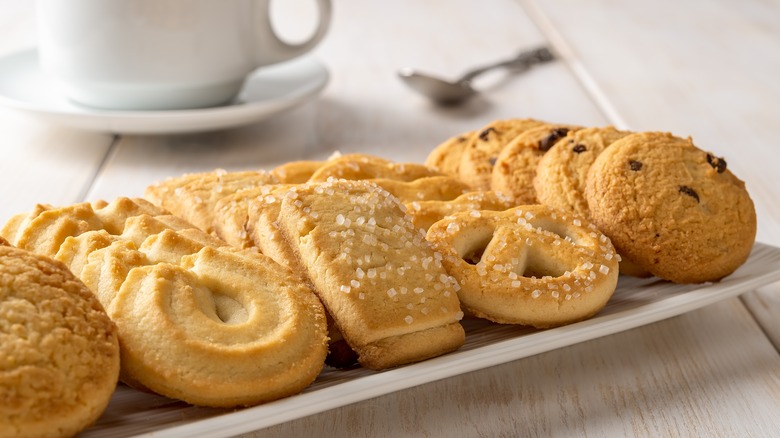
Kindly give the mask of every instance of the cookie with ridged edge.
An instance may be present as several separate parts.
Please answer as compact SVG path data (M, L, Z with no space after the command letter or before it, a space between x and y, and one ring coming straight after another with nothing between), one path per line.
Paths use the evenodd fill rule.
M585 193L592 219L604 233L610 237L618 250L644 269L661 278L680 283L694 283L718 280L730 274L748 258L754 242L756 231L756 217L754 205L742 181L730 172L724 159L695 147L691 139L678 138L668 133L646 132L629 135L615 142L597 157L588 174Z
M464 194L452 200L443 200L415 201L406 203L407 212L411 217L414 224L419 228L426 230L434 223L448 216L459 212L477 210L503 211L516 206L512 199L496 192L488 191L477 191Z
M497 158L505 146L517 136L530 129L545 123L531 119L508 119L494 121L480 129L476 134L471 137L463 152L459 168L459 177L474 190L490 190L491 175Z
M492 190L502 193L515 199L518 204L533 204L538 203L533 183L538 163L545 154L551 148L562 138L566 136L568 132L575 131L580 128L571 125L549 124L544 124L529 129L516 137L500 152L492 170L490 184Z
M7 437L38 436L73 436L97 420L106 408L117 383L120 363L117 329L93 294L60 262L13 247L0 245L0 435Z
M469 141L476 133L474 130L448 139L439 145L431 151L425 161L425 165L449 175L459 175L460 162L464 151Z

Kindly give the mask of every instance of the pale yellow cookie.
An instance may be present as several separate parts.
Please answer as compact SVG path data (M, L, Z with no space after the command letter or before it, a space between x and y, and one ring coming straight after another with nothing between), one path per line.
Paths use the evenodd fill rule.
M386 190L403 202L435 200L444 201L452 200L471 190L469 186L454 177L438 175L440 176L421 177L412 181L402 181L390 179L374 179L368 180L379 186Z
M279 184L298 184L307 182L315 172L321 168L326 162L324 161L294 161L278 166L270 171L271 174Z
M543 205L527 205L501 212L479 211L461 212L437 222L428 230L427 237L435 249L444 255L443 264L456 279L461 287L458 293L463 307L477 316L501 323L530 325L539 328L547 328L571 323L591 317L604 307L615 290L618 277L618 264L616 254L610 240L584 219L567 213L557 212Z
M330 178L351 180L384 179L402 181L413 181L419 178L444 175L442 173L423 165L414 163L397 163L381 158L367 155L351 154L329 160L313 174L309 181L314 182L321 182L326 181Z

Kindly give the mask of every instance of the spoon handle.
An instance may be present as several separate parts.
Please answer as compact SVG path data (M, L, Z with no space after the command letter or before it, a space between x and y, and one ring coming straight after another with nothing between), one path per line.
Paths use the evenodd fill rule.
M527 69L536 64L547 62L553 60L554 56L548 48L544 47L537 48L523 51L513 58L476 68L469 71L456 81L458 83L464 83L469 82L478 76L486 72L494 69L503 67Z

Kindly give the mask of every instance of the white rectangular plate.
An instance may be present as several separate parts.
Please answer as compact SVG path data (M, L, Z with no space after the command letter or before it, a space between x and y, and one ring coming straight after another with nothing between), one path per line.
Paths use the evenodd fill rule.
M595 317L582 322L548 330L536 330L524 327L493 324L476 320L463 321L466 332L466 344L456 352L419 363L381 372L376 372L363 369L337 370L326 367L314 383L301 394L259 406L236 411L194 407L181 402L137 391L120 384L107 410L96 424L82 433L84 437L104 436L119 437L153 433L154 437L231 436L252 431L418 385L496 365L637 327L694 310L780 280L780 248L757 243L748 261L733 274L719 282L694 285L679 285L653 279L620 278L617 290L605 309Z

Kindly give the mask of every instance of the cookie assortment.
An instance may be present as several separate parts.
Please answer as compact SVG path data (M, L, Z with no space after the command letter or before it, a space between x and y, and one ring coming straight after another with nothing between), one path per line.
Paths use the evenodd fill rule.
M338 367L360 366L380 370L426 359L459 349L467 335L459 322L464 316L547 329L595 316L606 304L616 288L619 273L660 278L681 283L715 281L735 271L749 256L756 233L756 212L743 183L731 173L725 160L695 147L691 140L664 133L635 133L610 127L592 128L511 118L450 138L432 150L424 164L400 163L362 154L337 155L326 160L290 162L269 171L211 172L182 175L148 186L144 199L120 199L60 207L41 205L10 219L0 232L13 246L0 248L35 267L47 263L76 276L66 281L91 290L104 344L115 335L121 354L121 381L196 405L228 407L256 404L298 393L315 379L325 364ZM11 286L2 263L3 294L0 304L4 317ZM108 379L101 395L116 383L116 372L105 365ZM117 353L108 350L94 353L108 364ZM95 418L79 419L81 428Z

